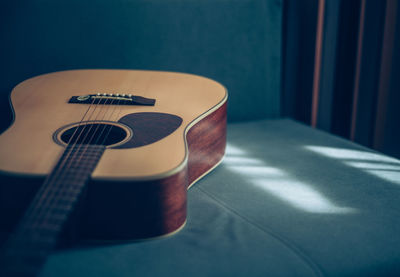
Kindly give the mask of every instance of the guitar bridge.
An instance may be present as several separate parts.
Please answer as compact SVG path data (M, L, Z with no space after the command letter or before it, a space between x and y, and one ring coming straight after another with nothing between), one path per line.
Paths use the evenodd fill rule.
M92 104L113 105L135 105L154 106L156 99L147 98L130 94L125 94L99 93L96 94L85 95L79 96L73 96L69 99L68 103L83 104Z

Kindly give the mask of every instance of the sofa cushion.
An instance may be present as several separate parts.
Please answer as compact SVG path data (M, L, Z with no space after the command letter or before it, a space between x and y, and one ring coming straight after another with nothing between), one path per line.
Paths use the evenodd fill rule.
M84 242L78 247L59 251L50 257L41 276L266 276L398 276L400 272L400 161L375 152L342 139L286 119L230 124L228 128L228 143L226 155L221 165L191 188L188 194L188 221L186 227L175 235L165 238L145 241L104 243Z

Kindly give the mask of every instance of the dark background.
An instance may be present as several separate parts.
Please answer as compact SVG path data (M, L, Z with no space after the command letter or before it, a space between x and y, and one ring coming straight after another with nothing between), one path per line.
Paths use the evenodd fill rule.
M229 92L228 116L230 121L238 121L280 117L280 100L281 26L282 0L248 0L217 1L213 0L190 1L184 0L71 0L65 1L43 0L0 1L0 4L0 55L0 89L2 97L2 112L6 109L6 96L14 86L26 79L44 73L71 69L90 68L140 69L185 72L209 77L225 85ZM8 110L1 117L10 119Z
M285 0L283 34L282 115L291 117L311 125L313 115L315 117L316 127L329 132L352 140L363 145L373 148L393 156L400 157L400 110L399 106L400 102L400 63L399 52L400 46L399 5L396 0L301 0ZM325 5L323 16L323 32L319 87L318 112L312 115L313 85L318 7L323 1Z
M399 5L396 0L290 0L280 1L260 1L232 0L236 5L232 5L227 1L216 1L206 0L188 4L183 1L164 1L160 0L142 1L81 1L75 0L60 2L47 0L33 1L1 1L0 6L0 72L0 131L6 130L12 120L12 113L7 99L12 87L24 80L39 74L60 70L82 68L116 68L153 69L194 73L212 78L224 84L230 93L228 116L230 122L267 118L288 117L311 125L314 117L315 127L346 138L396 157L400 157L400 138L399 123L400 115L399 52L400 46ZM319 42L321 47L319 90L315 92L313 85L315 70L315 48ZM283 14L281 23L276 24L276 18L280 18L280 14L265 14L268 5L276 6ZM316 41L318 16L322 16L322 42ZM316 99L314 94L318 93L318 111L313 114L312 104ZM277 32L281 33L281 41L269 40ZM318 15L318 8L322 1L325 7L323 14ZM134 9L125 9L120 5L135 5ZM114 11L134 10L134 14ZM153 10L155 4L163 9Z

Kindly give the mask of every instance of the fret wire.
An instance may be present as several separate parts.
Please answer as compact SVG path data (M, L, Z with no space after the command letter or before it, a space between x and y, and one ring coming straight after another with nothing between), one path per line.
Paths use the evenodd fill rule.
M62 173L62 177L67 173L70 171L68 170L71 166L73 160L74 164L78 164L83 165L80 162L82 156L89 148L89 150L93 150L93 152L98 152L99 148L101 150L101 154L102 154L105 148L104 146L99 146L101 147L94 145L89 147L89 145L84 145L75 143L72 148L67 152L73 154L68 156L71 157L75 158L75 159L69 159L67 164L65 165L65 169L61 171ZM57 192L53 192L56 194L61 194L65 192L65 190L69 190L68 185L64 185L65 186L61 186L61 189ZM90 125L89 130L87 130L84 136L82 141L85 141L93 126L94 125ZM85 168L79 173L81 174L75 174L75 176L83 175L85 170L85 169L89 169L91 168ZM46 219L46 218L49 213L48 209L47 209L44 217L42 218ZM77 159L76 161L76 154L81 153L83 153L79 156L78 161ZM83 130L82 131L79 135L79 136L75 141L77 142L82 134ZM54 201L46 201L49 202L57 202L57 199L51 199ZM108 100L105 100L103 106L105 106ZM56 179L55 184L59 183L59 180ZM102 108L98 113L98 115L102 112ZM98 155L98 158L96 162L97 164L97 162L101 155ZM94 164L91 166L93 167L90 171L94 169ZM85 178L81 181L88 181ZM94 113L93 111L92 116ZM93 136L95 133L94 131ZM76 179L75 182L77 181ZM62 183L60 184L63 185ZM41 209L44 210L46 209Z
M94 156L98 156L98 160L103 152L105 148L104 146L94 145L89 147L89 145L79 144L77 149L76 144L70 152L74 152L72 156L72 157L76 157L76 153L81 154L78 159L74 161L77 164L82 164L80 161L81 161L84 152L85 154L89 148L89 153L93 151L94 152ZM84 136L84 137L82 141L85 141L93 126L94 125L90 125L89 129ZM96 128L96 129L89 141L89 143L92 141L95 134L99 126L98 124ZM102 150L100 155L95 155L98 151L98 149ZM71 162L68 162L66 167L67 169L71 166ZM103 107L106 106L108 99L106 99L103 104ZM68 189L68 186L65 188L63 186L63 190L58 193L63 193L65 189ZM65 176L65 173L69 171L68 170L64 170L63 172ZM102 111L102 108L98 113L99 116ZM103 120L107 112L107 109L103 117ZM93 165L91 170L95 169L94 168L94 163ZM80 139L78 138L77 137L76 142ZM75 174L75 176L79 176L79 174ZM82 160L84 165L84 161L86 160ZM83 168L83 172L85 169L87 168ZM114 100L110 103L112 104ZM80 135L84 132L82 131ZM93 112L92 115L94 114Z
M97 145L92 146L76 144L83 130L76 139L72 148L69 144L64 152L62 157L53 170L53 173L49 175L45 182L39 191L42 192L34 200L30 208L24 217L27 220L21 222L21 226L11 240L6 242L12 246L14 242L17 245L22 243L24 246L23 255L17 255L21 259L38 260L42 261L29 268L26 268L26 263L20 263L25 266L22 271L26 273L28 271L37 272L46 258L47 254L54 246L59 233L75 203L80 199L91 174L104 151L106 147ZM19 233L25 233L33 224L39 225L30 234L31 240L18 241ZM4 255L15 253L15 249L9 248ZM7 264L8 269L13 268L13 263ZM104 142L111 130L112 125L104 139ZM54 189L54 184L58 185L59 189ZM78 161L73 158L79 155ZM83 140L85 140L89 132L87 132ZM106 128L106 125L101 132L101 135ZM94 132L90 141L92 141L93 137L96 132ZM19 265L16 260L14 265ZM75 166L70 166L72 162ZM40 211L46 211L44 214ZM61 175L57 174L61 171ZM27 245L29 249L26 249Z
M79 177L71 178L73 177L67 174L63 177L70 177L64 180L59 180L60 176L51 182L47 182L45 192L50 193L56 190L57 192L55 201L47 202L39 207L34 207L32 216L24 219L21 223L21 226L10 240L5 242L15 247L6 249L6 257L18 257L24 260L31 259L43 252L43 262L49 251L54 248L57 238L71 211L74 205L80 198L91 173L104 151L105 147L90 147L97 155L91 155L91 166L87 166L84 170L81 170ZM34 211L46 208L50 214L45 213L40 216ZM16 248L18 251L18 244L23 253L17 253ZM57 182L57 189L54 188L54 182ZM86 160L81 160L80 164L86 163ZM13 267L12 258L9 266ZM33 271L36 272L38 268L33 267ZM70 173L68 167L65 172ZM74 181L72 187L70 181ZM82 179L81 173L85 175ZM20 263L25 266L26 263ZM64 170L65 165L61 168ZM17 239L21 237L25 239Z
M77 151L76 145L86 128L85 124L75 139L75 135L79 128L76 128L73 134L69 140L67 148L60 160L57 164L55 169L53 169L52 173L46 178L45 183L51 181L60 175L61 170L61 176L63 172L62 169L63 167L65 172L65 168L64 166L67 162L67 158L71 157L71 153L74 156L76 149ZM46 203L53 201L53 195L57 193L53 191L53 193L47 194L48 192L44 196L37 205L40 206ZM95 100L93 100L90 106L94 103L94 108L89 116L88 120L90 121L95 113L97 108L100 101L96 104ZM78 125L79 127L83 120L87 113L87 111ZM40 209L41 213L46 212L46 209ZM67 165L72 161L69 159ZM78 145L79 150L80 145ZM90 127L89 130L90 132Z
M53 191L57 193L59 197L58 197L57 201L59 201L64 198L64 197L67 192L70 193L70 197L76 198L77 194L81 192L82 188L82 184L75 184L78 182L84 182L88 181L90 173L94 168L95 164L97 164L97 161L93 162L91 167L87 167L85 171L87 172L86 176L82 177L84 172L80 171L78 172L82 174L69 175L69 169L65 169L65 175L62 181L54 180L58 182L58 186L49 186L49 190L50 194ZM47 202L47 204L42 205L37 209L41 210L43 209L48 210L52 204L52 202ZM31 222L42 216L38 213L35 214L38 215L31 218ZM97 149L97 151L102 153L104 150ZM71 183L72 180L72 185Z
M46 177L45 183L50 182L53 177L55 176L58 171L58 169L62 167L63 163L65 163L64 159L69 156L71 148L66 147L68 148L64 152L62 157L60 160L52 171L53 174L47 178ZM90 104L88 108L81 119L78 125L78 128L75 129L67 144L69 146L75 136L77 131L81 125L86 116L95 102L95 100L93 100ZM45 191L47 187L43 184L42 186L36 194L37 195L42 196L40 195L46 194ZM36 196L33 201L37 200L39 203L36 204L36 206L40 206L44 200L49 198L42 197L41 199L36 199ZM93 110L89 116L89 120L91 117L94 113L98 105L94 105L94 109ZM75 141L79 140L80 133ZM28 215L30 211L29 212L29 207L28 210L25 215ZM30 206L33 207L33 205Z
M47 179L48 180L55 180L55 185L57 182L57 178L61 176L62 177L65 172L65 169L69 167L73 160L74 159L67 159L76 156L77 149L78 151L81 147L81 145L77 143L84 132L86 128L86 124L76 138L73 144L71 145L69 144L67 148L68 151L64 152L65 154L60 160L57 170L53 171L55 173L50 175ZM50 202L50 203L54 202L54 197L58 192L53 191L53 192L46 196L44 200L40 205L45 205ZM100 103L99 101L90 115L88 121L92 120L92 117L95 113L97 108ZM88 133L90 132L92 125L91 125L87 131L85 132L87 132L83 140L84 141L85 140ZM45 209L40 209L40 215L41 213L45 213L48 211ZM102 111L100 109L100 111L98 114ZM72 136L70 140L71 142L72 138Z
M82 188L83 187L79 185L75 186L70 186L72 185L68 182L71 181L76 182L81 181L79 182L84 182L88 180L88 177L82 179L81 177L77 178L73 178L69 178L67 183L64 181L59 183L59 187L50 187L50 190L56 190L58 193L60 197L59 197L58 201L63 200L63 201L67 200L72 200L81 192ZM48 203L47 205L43 205L39 208L43 210L43 208L48 210L52 203ZM32 217L29 221L31 222L40 217L40 216L37 212L36 214L37 216ZM67 191L69 195L65 196Z
M83 144L78 144L78 147L74 147L72 151L70 152L74 152L72 156L72 157L76 157L76 154L81 154L77 160L76 159L76 164L82 164L80 162L83 156L83 153L86 153L89 148L89 152L93 152L95 156L99 159L105 148L104 146L100 145L93 145L89 147L89 145ZM82 141L85 141L93 126L94 125L90 125L89 129L86 133ZM93 134L89 141L89 144L93 139L93 138L99 126L100 125L98 125L95 132ZM103 104L103 107L106 106L108 99L106 99ZM66 168L68 168L71 166L71 162L68 162ZM97 150L100 149L101 151L100 155L98 155L96 150ZM98 113L99 116L102 111L102 108ZM107 111L107 109L103 117L103 121ZM64 173L69 171L66 170L62 171L64 172ZM79 176L79 174L75 174L75 176ZM64 193L64 188L62 192L59 193ZM94 165L92 165L93 167L92 171L94 169ZM114 100L110 103L112 104ZM78 141L79 137L78 139L75 141ZM85 160L84 158L83 163ZM76 143L75 146L77 145Z

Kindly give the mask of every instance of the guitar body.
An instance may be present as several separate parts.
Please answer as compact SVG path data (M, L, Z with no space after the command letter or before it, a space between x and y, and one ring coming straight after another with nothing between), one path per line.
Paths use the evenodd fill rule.
M63 163L68 142L79 129L79 125L96 128L110 127L109 142L99 156L85 188L83 197L75 208L63 233L78 232L80 236L89 239L119 240L124 239L140 239L166 235L175 232L184 226L186 218L187 189L199 179L218 165L224 155L226 140L226 109L227 93L224 87L212 80L194 75L164 72L124 70L73 70L42 75L22 82L12 90L11 100L14 111L14 122L0 137L0 213L3 231L11 232L46 178L54 169L57 163ZM125 105L99 104L96 109L89 104L69 103L70 97L97 94L132 94L155 100L155 105ZM52 196L65 192L50 191L46 201L51 201Z

